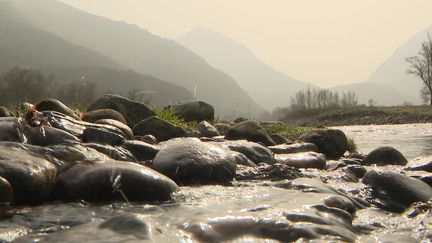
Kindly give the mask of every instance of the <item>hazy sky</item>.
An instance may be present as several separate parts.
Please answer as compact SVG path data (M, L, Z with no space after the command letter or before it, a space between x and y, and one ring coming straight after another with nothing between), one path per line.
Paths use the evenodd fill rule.
M415 34L432 24L432 0L427 0L60 0L78 8L103 16L136 24L160 36L174 38L187 32L197 25L204 26L232 37L247 46L261 59L277 69L298 79L308 81L324 87L328 87L340 84L365 81L373 71L405 41Z

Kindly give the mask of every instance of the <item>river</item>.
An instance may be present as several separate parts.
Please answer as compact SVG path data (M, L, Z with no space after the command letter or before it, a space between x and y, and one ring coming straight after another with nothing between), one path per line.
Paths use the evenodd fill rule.
M335 127L345 132L347 136L353 138L358 146L359 152L366 154L372 150L380 146L391 146L397 149L409 160L418 157L432 155L432 123L421 123L419 124L409 124L387 125L373 125L351 126L345 126Z
M176 194L173 201L155 205L123 202L108 204L96 205L83 202L69 203L51 203L39 206L3 208L0 213L0 241L33 242L218 242L277 242L277 236L286 239L301 234L311 233L320 239L326 241L340 240L366 242L416 242L428 235L426 217L408 219L405 213L400 214L392 213L373 207L361 208L346 221L346 213L337 212L335 216L324 206L329 197L349 198L354 197L363 198L364 185L360 181L344 179L344 170L326 171L309 169L302 171L310 178L301 178L291 181L274 182L268 181L252 181L234 182L232 186L214 186L182 187ZM366 153L379 146L388 145L399 149L408 159L432 154L432 124L412 124L408 125L353 126L339 127L357 142L360 152ZM132 219L115 221L119 229L115 230L107 229L104 223L110 218L124 215L139 215L138 219L143 219L147 226L143 228ZM327 185L344 190L341 192L330 189ZM296 183L302 185L296 188L291 185ZM325 186L318 184L322 181L326 182ZM400 170L399 166L395 168L390 170Z

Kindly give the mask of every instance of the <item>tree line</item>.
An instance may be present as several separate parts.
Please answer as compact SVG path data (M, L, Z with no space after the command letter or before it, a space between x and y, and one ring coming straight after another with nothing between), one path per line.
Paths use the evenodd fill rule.
M339 93L324 89L315 89L307 88L306 90L302 90L293 95L290 99L289 106L282 108L277 108L273 111L273 115L280 118L284 117L298 118L305 117L322 113L331 110L335 109L348 108L358 106L358 98L354 92L347 92L339 94Z
M70 104L82 105L86 105L93 101L96 97L98 88L95 82L82 79L71 82L58 82L54 76L46 73L39 69L35 69L17 66L14 66L0 76L0 104L4 106L11 106L18 105L23 102L35 103L43 99L50 98L56 98Z

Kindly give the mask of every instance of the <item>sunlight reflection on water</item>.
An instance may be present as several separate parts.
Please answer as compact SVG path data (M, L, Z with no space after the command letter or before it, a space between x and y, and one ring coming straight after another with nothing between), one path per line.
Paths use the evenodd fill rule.
M432 155L432 123L423 123L421 124L409 124L387 125L374 125L352 126L345 126L333 127L340 129L345 132L347 136L353 138L356 142L360 152L365 154L380 146L391 146L397 149L403 153L407 159L411 159L422 156Z

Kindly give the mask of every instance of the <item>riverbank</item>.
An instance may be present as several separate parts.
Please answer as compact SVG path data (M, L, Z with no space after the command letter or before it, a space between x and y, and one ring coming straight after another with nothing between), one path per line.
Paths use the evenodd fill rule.
M339 109L307 117L295 118L287 118L283 120L285 123L289 124L305 126L334 126L357 125L373 125L396 124L427 123L432 122L432 106L406 106L384 107L371 107L361 106L356 108Z

